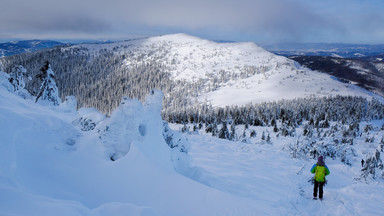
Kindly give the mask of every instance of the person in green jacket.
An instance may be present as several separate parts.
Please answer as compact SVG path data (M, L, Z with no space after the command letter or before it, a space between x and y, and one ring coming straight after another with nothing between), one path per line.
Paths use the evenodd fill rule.
M323 199L323 188L324 184L326 181L325 176L329 175L330 173L329 169L328 168L325 164L323 156L319 156L321 157L318 157L318 161L316 164L315 163L311 169L311 173L315 173L314 180L314 188L313 195L314 199L317 199L317 193L319 190L319 198L322 199Z

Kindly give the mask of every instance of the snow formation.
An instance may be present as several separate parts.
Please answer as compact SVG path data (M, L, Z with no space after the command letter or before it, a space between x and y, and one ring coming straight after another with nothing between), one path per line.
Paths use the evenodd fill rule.
M154 91L144 104L123 99L122 104L110 118L103 119L93 110L82 110L78 113L70 111L68 104L64 102L58 107L47 104L37 104L30 100L23 99L1 87L0 92L0 134L1 138L0 149L0 215L147 215L224 215L228 210L239 211L249 214L260 211L251 202L205 186L178 173L174 169L188 168L188 161L183 161L178 148L170 148L164 139L163 132L163 124L160 117L161 100L162 96L160 92ZM80 126L72 121L82 117L92 119L97 125L93 130L83 131ZM115 161L110 160L110 152L117 152L119 156ZM112 146L111 140L122 143ZM109 134L102 131L109 126ZM172 155L175 150L177 156ZM0 83L5 83L2 78ZM123 147L128 144L129 148ZM120 135L128 140L122 139Z

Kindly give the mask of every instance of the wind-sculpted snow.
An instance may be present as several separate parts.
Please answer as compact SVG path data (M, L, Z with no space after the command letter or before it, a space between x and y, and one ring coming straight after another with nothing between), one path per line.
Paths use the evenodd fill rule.
M187 164L179 165L183 160L180 154L172 156L173 151L184 154L179 148L169 148L163 136L163 123L160 116L162 94L155 90L143 106L138 102L123 100L124 104L109 118L101 121L93 110L82 110L79 114L68 112L67 105L65 109L57 106L36 104L31 100L25 100L0 87L0 134L2 138L0 144L0 215L132 215L150 216L161 215L224 215L230 212L250 215L262 212L249 201L237 198L233 196L207 187L175 172L175 169L188 169ZM125 139L115 139L116 142L130 141L128 149L119 149L121 145L109 146L111 143L100 141L98 129L108 125L115 125L108 131L114 131L114 135L123 135ZM73 123L73 119L78 119L79 115L93 119L97 125L94 130L84 131ZM113 152L123 152L117 160L113 161L105 155ZM180 142L176 140L179 145L189 146Z
M115 161L128 154L133 143L140 143L139 148L153 160L160 164L161 164L168 168L173 169L173 165L171 163L171 151L169 147L164 141L162 133L162 121L160 116L163 94L157 90L153 90L146 100L144 105L136 99L131 99L124 97L119 107L112 113L111 117L102 123L98 128L100 132L100 138L107 150L107 155L111 160ZM156 142L152 142L155 140L159 140Z
M13 86L9 81L9 76L10 78L9 74L5 73L1 71L0 72L0 87L8 91L12 92L14 91L14 87Z
M108 150L108 155L111 160L116 160L124 156L129 152L130 148L132 142L137 141L142 142L144 134L139 132L139 126L146 127L142 125L145 123L141 122L143 118L144 113L142 113L144 109L142 105L138 100L126 98L123 98L121 104L112 114L110 119L103 124L106 124L105 129L101 131L100 138L105 146Z

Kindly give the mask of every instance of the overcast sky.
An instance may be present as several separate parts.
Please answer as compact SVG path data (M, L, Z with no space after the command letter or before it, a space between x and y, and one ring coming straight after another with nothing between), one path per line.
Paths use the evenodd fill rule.
M36 0L0 0L0 40L12 38L29 39L125 39L136 37L160 35L174 33L185 33L212 40L253 41L260 43L295 42L332 42L355 43L384 43L384 0L192 0L186 1L178 0Z

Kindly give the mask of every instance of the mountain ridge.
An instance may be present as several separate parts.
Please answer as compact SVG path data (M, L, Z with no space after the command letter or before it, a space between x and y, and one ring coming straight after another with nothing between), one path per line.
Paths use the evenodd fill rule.
M281 43L277 44L266 44L264 47L268 50L279 55L288 56L298 55L301 56L327 56L347 58L361 58L379 55L384 53L384 44L358 44L336 43Z
M118 105L122 96L142 99L151 89L156 88L161 90L165 93L164 109L178 110L191 106L209 103L215 106L241 105L302 97L344 95L375 97L373 94L347 83L343 83L329 75L313 71L300 65L292 60L269 52L254 43L219 43L184 34L175 34L104 44L84 44L61 47L13 56L0 59L5 72L9 72L12 66L21 64L34 76L45 60L49 60L56 75L58 86L62 98L67 95L75 95L79 101L79 106L95 107L107 114ZM39 85L33 82L26 86L32 92L36 91Z
M0 43L0 57L8 56L17 54L21 54L27 52L31 52L36 51L42 49L49 48L61 45L65 45L62 43L57 41L49 40L40 40L34 39L36 40L31 40L13 41L4 43Z

